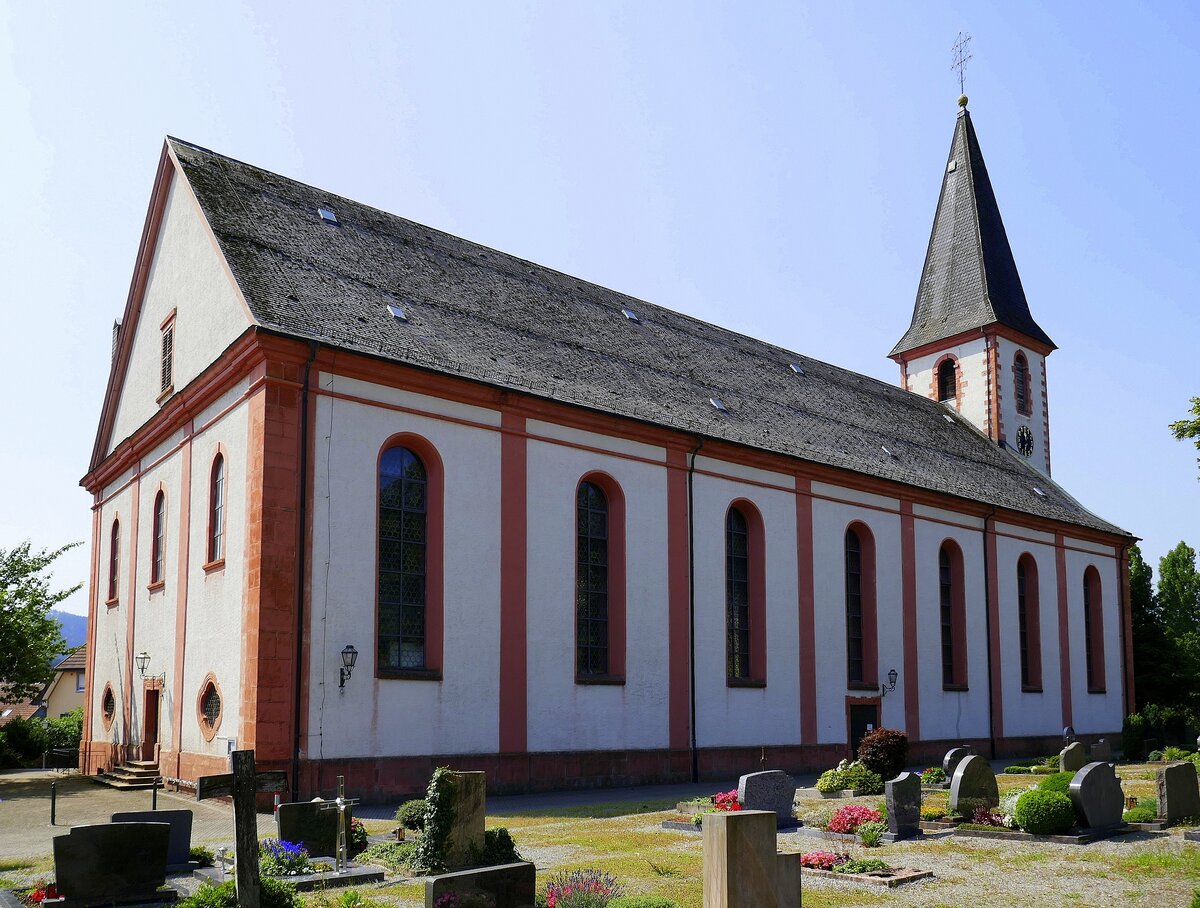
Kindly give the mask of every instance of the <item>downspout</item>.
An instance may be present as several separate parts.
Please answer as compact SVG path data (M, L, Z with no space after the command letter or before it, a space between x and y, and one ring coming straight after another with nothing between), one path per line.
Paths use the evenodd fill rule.
M301 738L301 696L303 676L304 604L305 580L307 565L307 482L309 435L309 397L311 369L319 348L319 342L309 341L309 356L305 365L300 404L300 454L299 459L300 489L298 509L297 581L296 606L294 700L293 747L291 771L291 793L294 798L299 798L300 754Z
M988 703L990 760L996 760L996 744L994 718L995 707L992 678L993 679L991 611L992 607L990 588L990 579L992 567L989 560L988 547L988 521L994 521L996 508L993 504L990 513L984 518L984 531L982 535L983 552L985 606L985 620L988 676ZM996 603L997 621L999 621L999 603Z
M1123 712L1126 717L1135 711L1134 665L1128 645L1127 631L1131 625L1131 610L1129 550L1135 543L1127 543L1121 547L1121 555L1118 564L1118 594L1120 607L1118 612L1119 620L1121 647L1122 683L1124 694Z
M696 446L689 455L688 476L688 527L689 609L690 733L691 780L694 784L699 781L698 753L696 724L697 716L696 673L695 591L693 485L696 456L703 445L703 437L698 437Z

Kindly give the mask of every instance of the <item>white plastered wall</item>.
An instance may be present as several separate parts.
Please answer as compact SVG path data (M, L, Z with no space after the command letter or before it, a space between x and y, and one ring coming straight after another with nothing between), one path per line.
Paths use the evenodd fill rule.
M132 524L132 488L128 485L129 477L125 475L117 479L101 493L99 546L96 600L96 624L94 636L89 642L94 651L94 681L92 687L92 701L87 707L91 715L92 739L97 742L124 743L123 725L128 697L124 669L127 634L127 604L129 595L130 547L130 531ZM109 586L112 530L114 520L119 520L119 558L116 605L106 605ZM109 684L112 688L116 709L111 727L105 731L101 707L104 691Z
M203 371L251 324L244 302L219 257L214 242L185 181L176 174L171 183L153 256L123 387L120 391L108 453L156 414L161 390L161 324L175 309L173 387L179 391Z
M1046 402L1043 396L1046 363L1044 357L1003 337L997 337L999 365L998 378L1000 389L1000 416L1006 442L1015 452L1017 448L1017 434L1020 426L1028 426L1033 436L1034 442L1033 453L1028 462L1044 474L1049 475L1049 453L1047 445L1047 432ZM1017 412L1013 365L1017 351L1024 353L1029 369L1030 415L1022 414Z
M1109 555L1099 554L1101 547L1084 541L1066 538L1066 562L1071 670L1073 726L1078 734L1110 732L1121 730L1123 719L1123 691L1121 629L1118 576L1116 553L1109 549ZM1090 564L1099 572L1102 602L1105 675L1105 693L1100 694L1088 692L1084 612L1083 607L1083 580L1085 571ZM1080 551L1072 547L1089 548L1097 551Z
M958 363L959 398L961 402L960 414L983 432L987 433L988 407L987 391L988 379L986 340L981 336L943 350L915 358L907 364L908 390L925 397L936 398L936 385L935 366L948 354L954 356Z

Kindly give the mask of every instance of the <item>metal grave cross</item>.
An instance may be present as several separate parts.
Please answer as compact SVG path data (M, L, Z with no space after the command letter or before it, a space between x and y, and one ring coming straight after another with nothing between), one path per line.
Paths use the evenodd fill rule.
M359 803L360 799L345 799L344 775L337 776L338 792L336 800L326 804L319 809L324 810L336 809L338 813L337 822L337 845L335 859L335 872L340 873L348 872L348 851L346 838L345 817L346 809Z
M236 889L239 908L260 908L260 887L256 808L255 797L258 792L271 793L288 791L287 773L275 771L256 774L253 750L234 751L231 756L232 773L198 777L195 799L200 800L217 797L233 797L236 865L235 869Z

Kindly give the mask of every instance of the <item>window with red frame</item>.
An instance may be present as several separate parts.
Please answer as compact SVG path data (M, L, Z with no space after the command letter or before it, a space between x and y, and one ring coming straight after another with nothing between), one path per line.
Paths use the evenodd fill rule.
M157 493L154 503L151 563L151 585L163 582L164 573L165 495L161 490Z

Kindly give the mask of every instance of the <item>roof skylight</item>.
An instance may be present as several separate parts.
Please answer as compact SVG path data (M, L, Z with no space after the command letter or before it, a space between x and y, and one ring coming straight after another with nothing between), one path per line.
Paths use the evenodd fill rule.
M1046 494L1040 487L1034 486L1032 489L1034 493L1040 497L1045 498Z
M725 414L729 414L729 411L724 402L719 398L713 397L709 399L710 404L718 411Z
M897 456L886 446L880 446L883 452L890 457L894 458Z
M640 323L640 318L634 311L628 308L622 308L623 315L629 320L635 323Z
M387 305L387 310L391 316L398 320L407 322L407 315L404 309L395 303Z
M955 419L949 414L943 414L943 418L949 423L953 424Z
M318 213L321 219L326 222L335 225L339 223L335 213L332 210L324 208L318 208Z
M803 376L806 374L803 368L800 363L796 362L792 362L790 365L791 370L798 375Z

